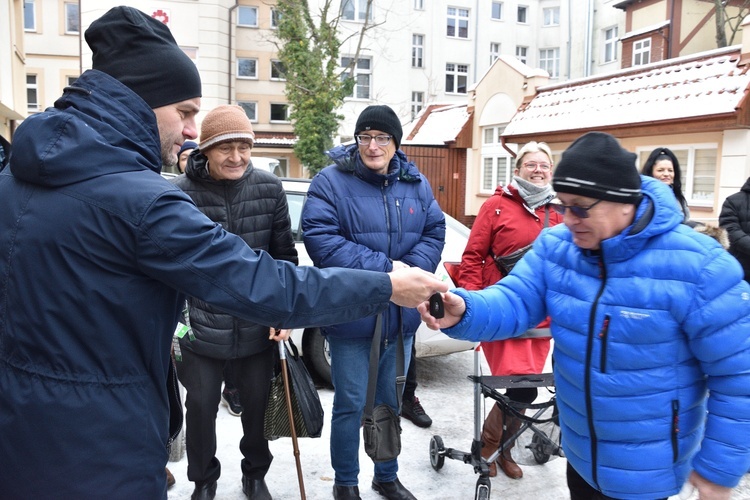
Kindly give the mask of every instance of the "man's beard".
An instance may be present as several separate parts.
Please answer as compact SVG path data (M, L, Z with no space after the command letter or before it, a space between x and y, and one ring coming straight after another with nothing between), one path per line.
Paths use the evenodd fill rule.
M175 168L177 166L178 158L176 154L172 150L172 144L166 147L162 144L161 153L162 169L168 168L171 169Z

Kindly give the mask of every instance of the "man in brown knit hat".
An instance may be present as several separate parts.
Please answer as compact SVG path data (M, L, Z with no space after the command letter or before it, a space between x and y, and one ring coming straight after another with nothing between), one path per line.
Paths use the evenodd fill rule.
M226 313L197 298L188 298L189 317L193 335L180 338L181 360L177 361L178 377L187 390L186 404L188 479L195 482L194 499L211 498L222 469L216 455L216 414L220 397L232 408L234 396L239 397L243 434L240 444L243 492L251 499L267 500L272 498L264 479L273 458L263 434L264 413L273 369L275 340L287 339L291 330L276 330ZM174 182L190 196L201 211L229 232L236 234L255 250L264 250L276 259L298 263L285 194L280 181L274 174L252 168L251 151L254 141L252 125L242 108L235 105L221 105L207 114L201 126L199 152L190 156L184 176L177 177ZM225 374L225 390L220 389Z

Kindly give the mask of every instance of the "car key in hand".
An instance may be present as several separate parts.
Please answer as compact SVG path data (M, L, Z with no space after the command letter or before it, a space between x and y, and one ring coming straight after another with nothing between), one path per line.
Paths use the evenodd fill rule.
M429 301L429 305L430 313L434 318L439 319L444 317L444 306L442 297L440 293L435 293L430 297Z

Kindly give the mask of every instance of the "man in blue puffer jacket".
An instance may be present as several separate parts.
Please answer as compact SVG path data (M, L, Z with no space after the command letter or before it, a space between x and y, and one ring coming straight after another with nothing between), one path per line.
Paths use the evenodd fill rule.
M572 499L656 499L677 494L688 477L703 499L727 499L750 464L750 287L744 280L740 265L713 239L681 224L682 215L671 191L661 182L636 174L635 155L624 150L611 135L595 132L580 137L565 151L552 179L566 223L544 231L508 277L481 292L458 289L444 295L446 317L440 320L431 317L424 303L418 307L428 325L456 338L487 341L517 336L549 314L552 320L555 379L563 446L568 462L568 484Z
M387 274L352 270L319 270L273 260L267 252L255 252L238 236L230 234L199 211L188 195L159 175L162 165L175 167L181 142L196 137L195 116L200 108L201 84L197 67L179 47L165 25L132 7L115 7L93 23L84 34L93 51L93 70L87 71L49 109L25 119L16 132L11 163L0 172L0 499L167 499L166 465L168 454L170 346L187 293L234 315L267 326L290 328L350 321L388 308L389 299L412 308L436 290L447 289L433 274L414 269Z
M445 238L445 219L427 180L399 149L403 129L395 113L389 106L375 105L366 107L358 118L355 130L356 145L336 147L328 153L335 163L314 176L302 214L305 245L315 266L325 268L334 266L387 272L393 269L415 267L434 272L440 260ZM334 499L359 499L358 484L359 431L368 385L368 364L376 318L372 316L361 320L325 327L322 331L327 337L331 355L331 374L335 392L331 428L331 461L335 472ZM420 323L416 309L393 306L384 314L376 403L388 403L397 412L402 394L395 395L395 354L399 329L403 330L406 366L409 362L413 337ZM375 464L375 477L371 486L382 495L393 500L414 498L397 478L398 464L395 460Z

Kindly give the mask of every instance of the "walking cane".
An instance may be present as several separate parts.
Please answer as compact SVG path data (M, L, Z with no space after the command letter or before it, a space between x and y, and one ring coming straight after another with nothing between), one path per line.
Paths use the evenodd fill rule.
M306 500L301 464L293 413L287 363L285 341L278 342L280 356L282 376L284 385L288 415L295 458L300 492L300 496L301 500Z

